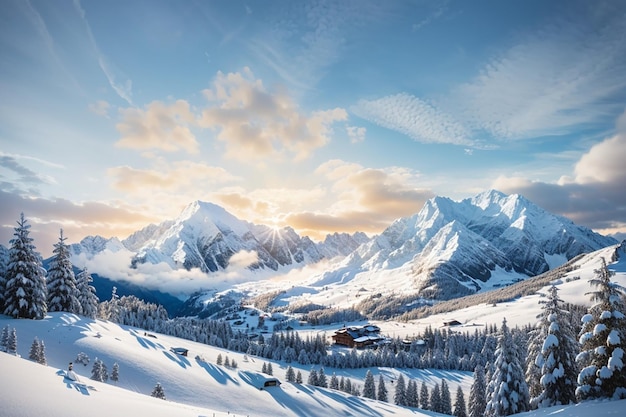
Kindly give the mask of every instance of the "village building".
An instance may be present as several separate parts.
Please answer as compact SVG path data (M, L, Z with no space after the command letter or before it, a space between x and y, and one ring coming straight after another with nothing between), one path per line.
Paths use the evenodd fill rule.
M362 348L364 347L382 342L384 339L380 334L380 327L369 324L361 327L356 326L346 327L335 331L334 335L332 335L333 342L338 345L342 345L350 347Z

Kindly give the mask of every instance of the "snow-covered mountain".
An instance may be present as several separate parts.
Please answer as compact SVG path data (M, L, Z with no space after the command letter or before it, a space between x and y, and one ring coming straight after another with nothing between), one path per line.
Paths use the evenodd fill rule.
M404 281L392 287L406 291L413 291L428 299L448 299L470 294L481 289L500 285L503 276L511 282L540 274L580 254L590 252L617 243L615 239L598 234L563 217L551 214L519 195L508 195L492 190L458 202L444 197L436 197L428 201L417 214L397 220L378 236L357 248L336 271L328 271L320 280L325 285L338 282L346 282L348 276L357 285L373 280L372 276L385 274L387 287L391 286L390 279ZM492 279L496 274L498 283Z
M338 302L337 297L358 297L372 291L415 293L426 299L448 299L503 285L537 275L562 264L573 257L617 243L615 239L600 235L565 218L551 214L520 195L508 195L492 190L461 201L454 201L445 197L434 197L415 215L397 220L379 235L370 239L364 233L328 235L323 242L316 243L306 236L300 236L290 227L278 229L241 220L215 204L197 201L188 205L178 218L144 228L122 241L91 237L72 247L72 254L90 254L106 249L113 251L124 250L130 253L133 265L166 263L172 270L197 268L210 275L230 267L232 259L251 270L281 273L316 263L323 259L334 260L324 272L312 271L304 285L308 290L293 286L291 277L288 288L266 288L272 291L285 289L287 295L297 297L296 292L316 294L316 302L330 305ZM262 288L257 277L249 287Z
M107 239L98 236L85 238L78 244L71 245L71 254L76 255L84 254L88 258L107 249L113 252L124 250L134 253L132 262L135 266L142 263L166 263L173 269L181 268L188 269L197 268L206 273L221 271L228 267L233 256L238 253L252 253L251 261L247 266L251 269L268 269L276 271L283 267L313 263L325 258L345 257L359 246L370 239L363 233L328 235L324 242L316 243L306 236L300 236L290 226L278 229L263 225L257 225L237 218L220 206L206 202L197 201L188 205L178 218L155 225L150 225L134 233L122 241L115 238Z

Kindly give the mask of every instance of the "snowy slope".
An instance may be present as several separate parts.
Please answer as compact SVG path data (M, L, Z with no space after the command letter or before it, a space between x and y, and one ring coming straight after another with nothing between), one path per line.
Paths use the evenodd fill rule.
M260 390L254 383L254 375L259 375L264 360L251 358L246 362L241 354L155 333L156 338L146 336L142 330L96 320L86 320L70 314L52 313L44 321L14 320L0 315L0 328L8 324L17 329L19 355L27 358L31 342L35 336L45 341L48 368L0 352L0 366L4 372L1 378L0 401L3 416L64 415L96 415L106 409L107 415L153 415L139 410L151 410L163 403L165 410L154 410L154 415L171 415L173 410L175 415L210 415L295 416L349 415L360 416L417 416L430 414L346 394L333 390L285 382L279 387ZM89 380L91 366L74 365L81 381L96 388L86 395L67 384L57 372L65 369L79 352L84 352L93 360L97 357L105 363L110 371L114 362L119 363L120 379L116 386ZM442 376L451 381L460 381L464 389L469 390L471 380L466 373L411 370L406 376L422 375L430 383L439 383ZM147 396L158 381L163 386L167 399L182 405L153 399ZM238 370L215 365L218 354L227 355L238 362ZM361 385L365 370L347 370L345 375ZM285 364L274 362L274 375L284 382ZM187 358L170 352L170 347L184 347L190 350ZM372 371L390 376L399 374L396 370L383 368ZM310 368L291 364L301 370L306 381ZM43 401L25 401L28 397L35 400L40 394ZM206 362L195 359L199 354ZM43 412L47 407L55 410Z

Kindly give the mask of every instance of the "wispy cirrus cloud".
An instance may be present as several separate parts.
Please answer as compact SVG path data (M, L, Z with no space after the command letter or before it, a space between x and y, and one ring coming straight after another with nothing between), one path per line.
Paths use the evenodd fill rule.
M277 72L279 76L292 85L300 89L312 89L325 75L329 67L339 61L346 42L346 34L370 21L383 18L385 14L383 10L388 6L382 2L313 0L305 2L292 2L276 11L276 18L268 25L271 29L257 37L250 43L250 48L260 59Z
M476 130L485 130L498 139L510 140L549 135L567 134L577 127L606 120L621 109L615 107L615 98L626 90L626 11L623 7L614 15L607 14L592 18L583 19L577 16L564 17L535 33L528 35L505 51L492 58L474 79L454 89L449 98L441 105L452 110L467 125Z
M626 7L618 3L600 3L596 5L583 3L540 27L517 36L485 62L479 72L434 100L407 92L370 100L361 100L352 109L356 115L384 127L403 133L417 141L428 143L450 143L465 146L489 148L510 141L553 135L567 135L581 128L605 124L621 110L615 103L622 103L626 93Z
M97 58L98 64L106 77L111 87L117 94L121 98L132 105L132 80L123 74L101 51L99 47L86 16L86 13L81 4L80 0L74 0L73 5L81 18L86 30L91 45Z
M468 146L474 143L470 138L472 133L451 116L433 105L410 94L402 93L373 100L361 100L350 109L356 115L386 128L400 132L418 141L429 143L447 143Z

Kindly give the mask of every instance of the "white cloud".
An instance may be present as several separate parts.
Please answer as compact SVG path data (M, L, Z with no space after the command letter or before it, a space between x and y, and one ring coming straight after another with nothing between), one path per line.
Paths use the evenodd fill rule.
M381 126L401 132L418 141L428 143L448 143L479 148L489 148L502 141L519 140L552 135L566 135L583 128L605 124L621 109L615 103L623 103L623 96L626 91L626 12L623 6L616 3L597 5L582 3L529 33L519 35L499 52L494 54L482 67L481 71L466 82L453 87L447 94L432 100L407 92L372 100L361 100L352 109L355 114Z
M110 104L107 101L103 100L99 100L94 103L89 104L88 109L89 107L89 110L93 112L93 113L103 117L109 118L109 114L108 113L110 108Z
M272 155L277 156L286 152L294 154L296 159L302 159L308 157L314 149L324 146L329 142L333 123L347 119L346 110L338 108L311 112L310 115L304 115L292 98L282 91L268 92L260 79L256 79L251 71L247 68L240 73L218 73L212 89L203 91L210 103L210 107L204 109L198 123L201 127L219 130L216 138L225 144L227 157L240 160L254 160Z
M346 130L349 137L351 141L351 143L357 143L362 142L365 140L366 132L366 128L362 127L350 126L346 126Z
M74 6L82 20L92 47L97 57L98 64L106 77L112 89L123 99L127 102L132 105L132 81L126 76L111 62L107 58L100 50L94 36L90 25L86 17L86 13L81 4L80 0L74 0Z
M193 154L198 152L198 142L189 127L194 121L194 117L187 102L183 100L179 100L169 105L156 101L149 104L145 110L134 108L120 109L119 113L122 119L116 126L122 137L116 142L116 146L142 150L157 149L172 152L182 149Z
M576 163L573 176L564 176L556 183L549 183L521 177L498 177L491 186L507 193L520 193L551 212L567 216L575 222L607 233L626 232L626 194L623 189L626 182L626 167L623 162L626 158L626 131L618 130L617 134L592 146Z
M356 115L379 125L402 133L418 141L428 143L448 143L467 146L473 144L470 132L461 124L456 121L453 117L431 104L409 94L401 93L374 100L361 100L351 109Z
M473 80L454 89L449 98L440 103L444 108L452 110L465 124L478 131L485 130L498 139L522 139L539 136L565 134L582 125L606 121L607 116L615 113L614 99L616 94L623 93L626 86L626 18L623 9L614 15L588 10L581 16L565 16L560 20L543 27L536 33L522 37L520 41L490 60Z

